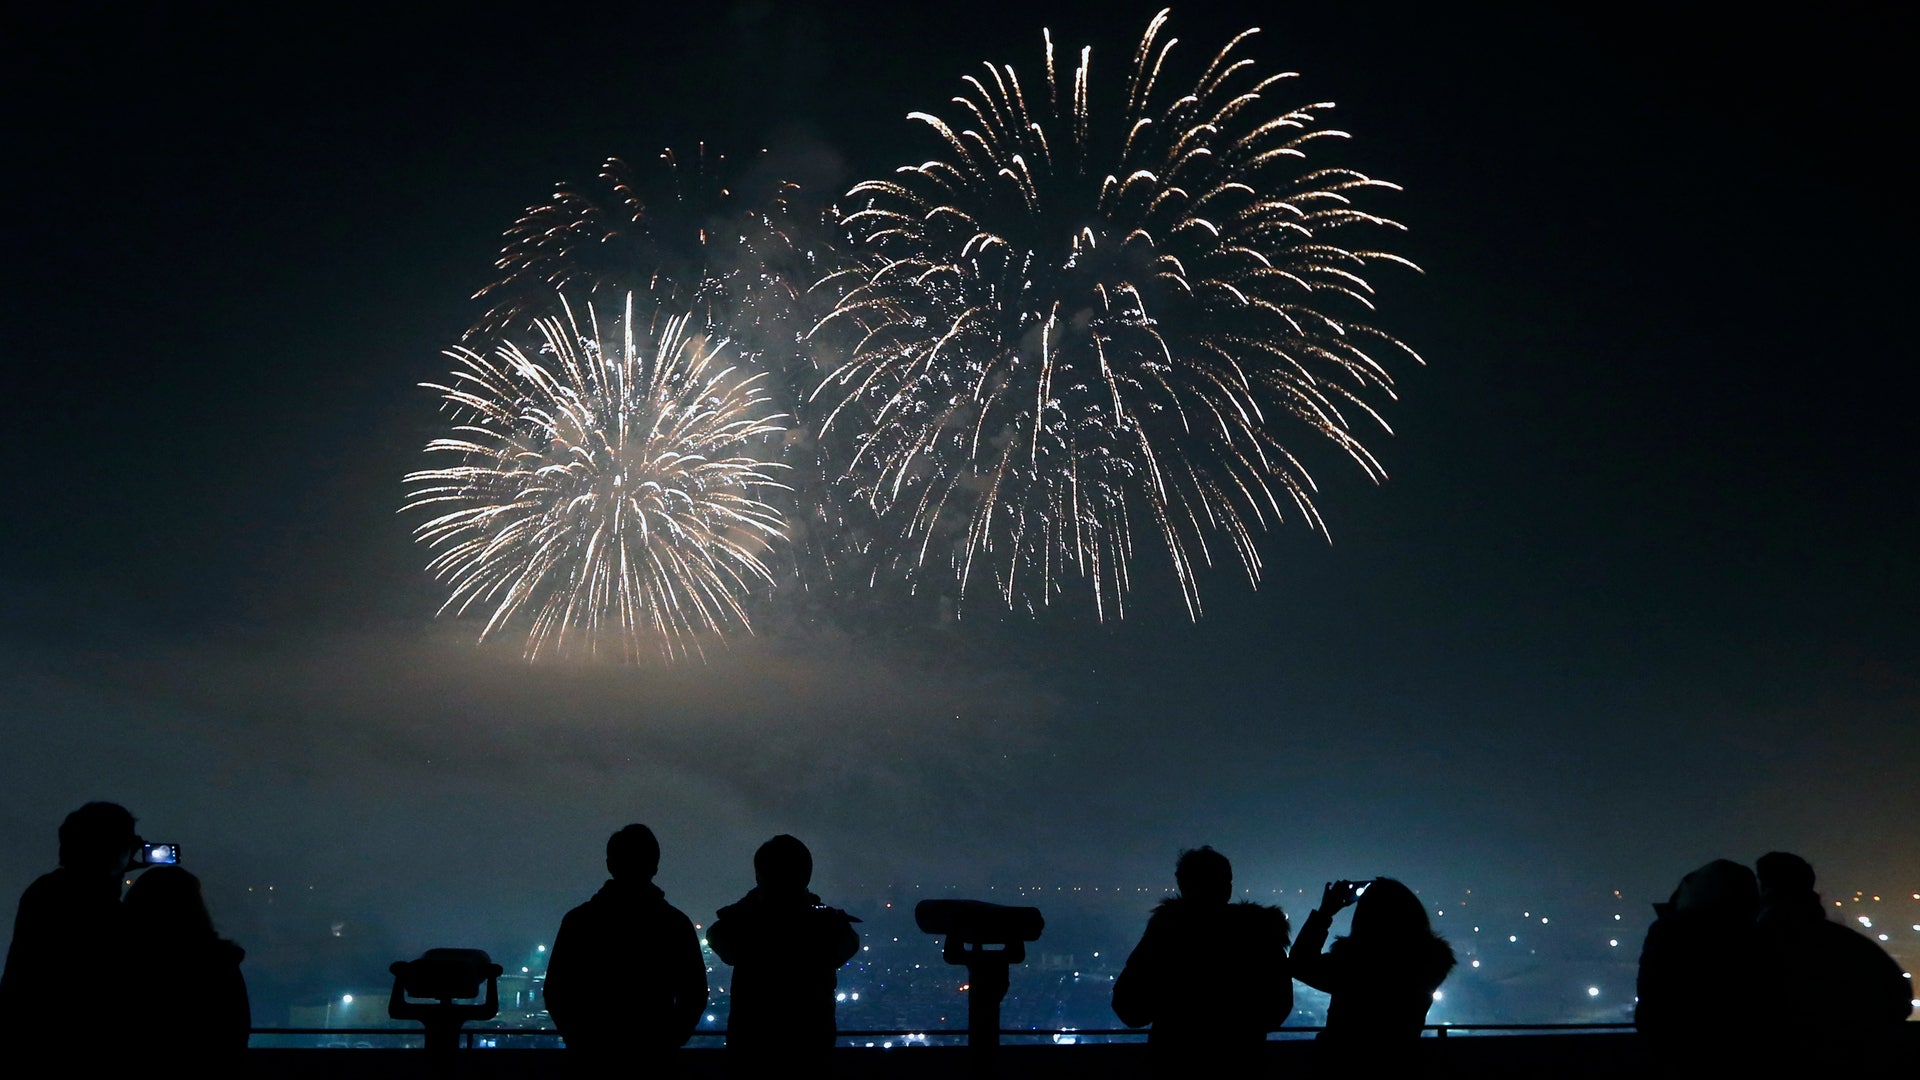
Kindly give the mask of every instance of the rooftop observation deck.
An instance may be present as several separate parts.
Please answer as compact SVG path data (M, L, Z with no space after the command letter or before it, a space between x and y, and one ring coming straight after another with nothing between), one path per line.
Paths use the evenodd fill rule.
M1430 1030L1420 1044L1417 1075L1449 1078L1638 1077L1652 1073L1641 1038L1628 1027L1593 1025L1522 1025ZM508 1045L541 1037L535 1032L474 1031L472 1043L498 1039L498 1047L473 1046L455 1053L451 1072L437 1072L424 1049L374 1045L350 1049L272 1047L260 1043L288 1037L286 1032L257 1031L242 1075L283 1078L396 1078L447 1075L477 1080L588 1076L563 1049ZM1122 1041L1068 1045L1011 1041L1034 1032L1005 1032L1010 1042L1000 1047L994 1076L1007 1080L1057 1077L1132 1080L1152 1077L1144 1038L1137 1033ZM832 1076L838 1080L891 1080L895 1078L973 1080L981 1075L965 1044L880 1048L903 1033L864 1032L876 1045L836 1047ZM1834 1066L1864 1065L1880 1076L1920 1076L1920 1021L1911 1021L1873 1061L1833 1061ZM1267 1044L1274 1075L1313 1075L1320 1059L1310 1028L1285 1031ZM715 1039L698 1039L681 1053L681 1076L692 1080L722 1080L728 1076L726 1055ZM334 1030L325 1035L393 1040L393 1029ZM1782 1023L1782 1037L1791 1037L1791 1023Z

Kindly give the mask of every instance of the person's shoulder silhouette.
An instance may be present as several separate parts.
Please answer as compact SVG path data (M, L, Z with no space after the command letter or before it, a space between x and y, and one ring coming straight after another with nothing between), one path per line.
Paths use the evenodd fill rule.
M1148 1043L1158 1071L1204 1063L1233 1068L1255 1065L1268 1033L1281 1027L1294 1004L1287 958L1289 924L1281 908L1232 899L1232 869L1228 858L1208 846L1181 852L1175 871L1177 894L1161 902L1150 916L1145 931L1116 979L1111 1002L1116 1014L1129 1027L1151 1026Z
M708 1001L706 970L695 928L686 915L672 906L652 880L658 870L659 844L646 825L631 824L612 835L606 846L606 863L611 877L593 897L566 913L550 950L544 994L548 1010L569 1049L597 1057L668 1055L690 1038Z
M1805 859L1786 852L1770 852L1758 861L1760 967L1770 1002L1797 1021L1790 1040L1809 1065L1822 1062L1854 1063L1888 1052L1887 1042L1912 1012L1912 985L1897 963L1875 942L1850 927L1830 920L1815 887L1815 871Z
M21 897L4 972L0 974L0 1028L18 1046L45 1046L75 1065L111 1060L124 1038L126 999L116 991L129 962L120 902L121 885L139 843L133 815L117 804L92 801L69 814L59 828L59 868L35 880Z

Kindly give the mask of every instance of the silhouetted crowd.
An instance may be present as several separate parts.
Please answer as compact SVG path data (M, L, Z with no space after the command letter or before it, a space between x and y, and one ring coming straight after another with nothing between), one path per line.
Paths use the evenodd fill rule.
M1330 881L1293 941L1287 916L1279 907L1232 899L1232 867L1225 855L1205 846L1181 853L1175 868L1176 893L1158 904L1113 986L1112 1009L1127 1027L1148 1027L1149 1054L1157 1072L1258 1070L1267 1039L1292 1013L1294 979L1330 995L1320 1050L1329 1067L1409 1070L1432 1002L1456 960L1413 890L1393 878ZM17 1041L64 1048L69 1073L123 1061L143 1048L166 1047L169 1061L213 1066L244 1051L251 1022L239 946L218 936L194 875L176 865L177 850L143 842L127 809L94 801L69 814L59 829L59 865L22 894L0 988L0 1022ZM1808 862L1775 851L1750 868L1719 859L1687 875L1656 912L1641 955L1635 1021L1645 1040L1649 1071L1672 1075L1783 1074L1830 1064L1877 1061L1913 1008L1909 979L1876 943L1828 917ZM695 925L654 884L661 851L652 830L635 823L615 832L605 846L609 881L561 920L544 981L547 1008L571 1055L598 1071L665 1071L699 1024L710 995ZM727 1052L736 1075L825 1075L835 1036L836 972L861 949L855 918L811 893L812 854L798 838L781 834L756 850L753 889L717 913L706 942L733 971ZM1336 916L1353 910L1347 935L1326 943Z

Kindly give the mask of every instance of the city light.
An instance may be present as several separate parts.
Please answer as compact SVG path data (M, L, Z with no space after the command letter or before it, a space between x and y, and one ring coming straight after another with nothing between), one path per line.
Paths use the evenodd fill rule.
M346 1005L350 1005L354 999L352 994L343 994L341 1000L341 1004Z

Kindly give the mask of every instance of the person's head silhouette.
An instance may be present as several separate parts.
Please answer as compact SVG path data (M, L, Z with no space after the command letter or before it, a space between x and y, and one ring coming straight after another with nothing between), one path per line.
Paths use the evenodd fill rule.
M1676 889L1670 902L1672 911L1731 921L1751 921L1757 909L1759 900L1757 879L1753 871L1744 865L1725 859L1717 859L1687 874Z
M134 849L138 843L134 815L115 803L97 801L87 803L67 816L59 828L59 864L63 869L93 877L116 877L125 872L132 861Z
M1355 904L1350 936L1361 938L1399 939L1430 936L1433 931L1424 904L1411 889L1398 880L1384 877L1371 880L1360 894Z
M1225 856L1208 846L1203 845L1199 848L1183 851L1178 858L1175 871L1176 884L1183 899L1206 904L1225 904L1230 898L1232 890L1232 871L1230 862Z
M124 904L136 927L178 936L208 938L216 937L215 929L204 899L200 881L194 874L177 866L158 866L140 875L126 894Z
M1795 854L1775 851L1764 854L1755 864L1760 894L1767 895L1814 892L1816 876L1812 867L1805 859Z
M652 879L657 872L660 852L657 838L646 825L634 823L622 828L609 838L606 849L606 865L611 876L617 880L640 881Z
M781 834L760 845L754 856L755 884L770 891L800 891L807 887L811 879L812 863L810 851L801 841L791 835Z

